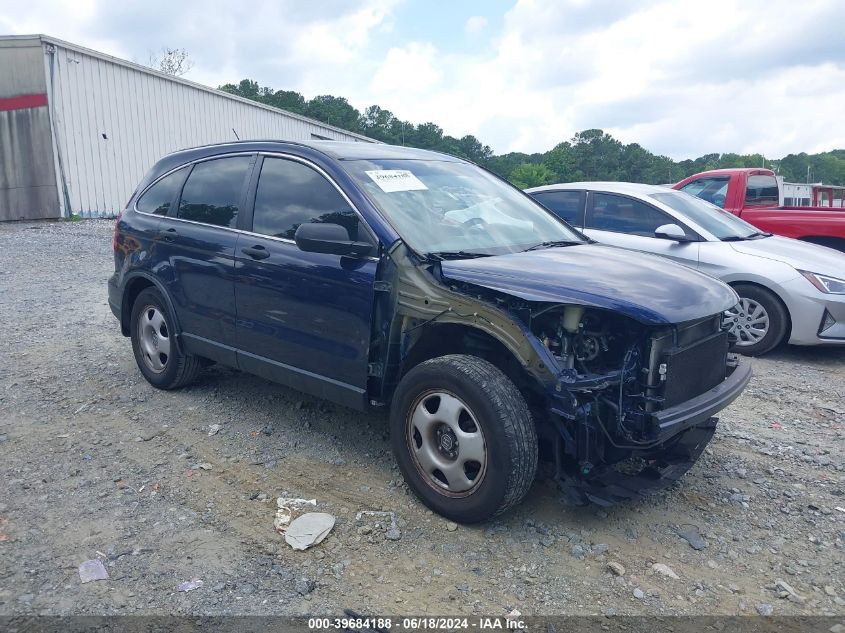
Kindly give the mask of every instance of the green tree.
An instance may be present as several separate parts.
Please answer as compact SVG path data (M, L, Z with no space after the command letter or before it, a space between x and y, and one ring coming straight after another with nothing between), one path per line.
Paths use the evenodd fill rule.
M582 180L615 180L661 184L671 184L700 171L729 167L771 167L788 181L805 182L809 174L810 180L845 186L845 149L811 155L804 153L788 155L779 160L768 159L761 154L713 153L679 161L654 154L635 142L625 145L600 129L590 129L577 132L570 141L560 142L547 152L530 154L518 152L494 155L490 147L471 134L458 138L446 134L440 126L433 122L418 124L401 120L388 110L373 104L360 113L345 98L322 94L308 101L298 92L262 87L252 79L243 79L239 83L220 86L220 90L282 109L308 116L346 130L358 132L387 143L424 148L459 156L484 166L500 176L525 186Z
M263 102L268 105L299 114L305 114L306 106L306 102L304 98L300 93L294 91L278 90L264 97Z
M509 177L510 182L521 189L539 186L547 184L551 184L554 178L554 173L544 164L523 163L513 170Z
M345 98L328 95L319 95L306 102L304 114L309 117L326 123L330 125L358 133L360 114Z

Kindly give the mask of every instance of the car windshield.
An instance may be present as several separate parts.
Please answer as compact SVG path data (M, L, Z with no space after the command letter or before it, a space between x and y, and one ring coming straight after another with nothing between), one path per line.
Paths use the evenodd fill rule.
M683 192L672 191L651 194L650 197L670 207L709 232L719 239L725 241L751 239L758 237L764 237L770 235L761 231L752 225L717 206L701 199Z
M476 166L460 162L406 159L402 160L362 160L344 161L343 166L354 178L406 243L419 254L434 254L455 258L504 254L538 248L586 242L586 238L525 195Z

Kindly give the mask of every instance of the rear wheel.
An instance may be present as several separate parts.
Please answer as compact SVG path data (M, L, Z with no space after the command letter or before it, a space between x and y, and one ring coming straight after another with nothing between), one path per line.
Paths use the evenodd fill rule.
M521 501L532 484L537 468L537 438L534 423L524 399L512 381L488 361L468 355L448 355L424 362L412 369L402 380L396 390L391 409L391 443L394 454L407 483L425 505L443 516L462 523L483 521L506 511Z
M139 293L132 308L130 325L131 341L137 365L148 382L157 388L166 389L176 389L194 380L201 368L201 358L183 353L176 343L172 317L160 292L153 288L147 288Z
M788 315L786 309L776 295L761 287L748 284L738 284L733 287L741 299L734 308L725 312L726 319L731 326L731 333L737 338L733 350L744 355L753 356L765 354L773 349L782 342L786 334L788 323Z

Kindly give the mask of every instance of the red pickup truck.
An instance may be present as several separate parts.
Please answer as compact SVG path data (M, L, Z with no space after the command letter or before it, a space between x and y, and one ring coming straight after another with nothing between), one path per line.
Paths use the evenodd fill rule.
M798 207L782 206L778 180L772 170L759 168L736 168L705 171L689 177L672 186L673 188L695 195L740 217L761 230L826 246L845 252L845 209L826 207Z

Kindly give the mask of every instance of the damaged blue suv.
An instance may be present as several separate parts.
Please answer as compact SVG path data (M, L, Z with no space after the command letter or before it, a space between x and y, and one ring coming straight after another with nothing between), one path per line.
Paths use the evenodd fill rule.
M662 259L597 245L512 186L473 164L442 154L381 144L265 141L222 144L181 151L162 158L143 179L114 227L115 272L109 282L109 303L133 349L139 370L154 387L173 390L193 380L207 363L219 362L355 409L390 406L391 447L408 485L429 508L457 522L478 522L508 510L526 495L535 476L540 451L547 453L565 494L574 502L607 504L634 498L672 483L691 467L714 434L717 413L737 397L750 379L750 368L729 354L730 335L721 315L737 303L737 295L725 283Z

